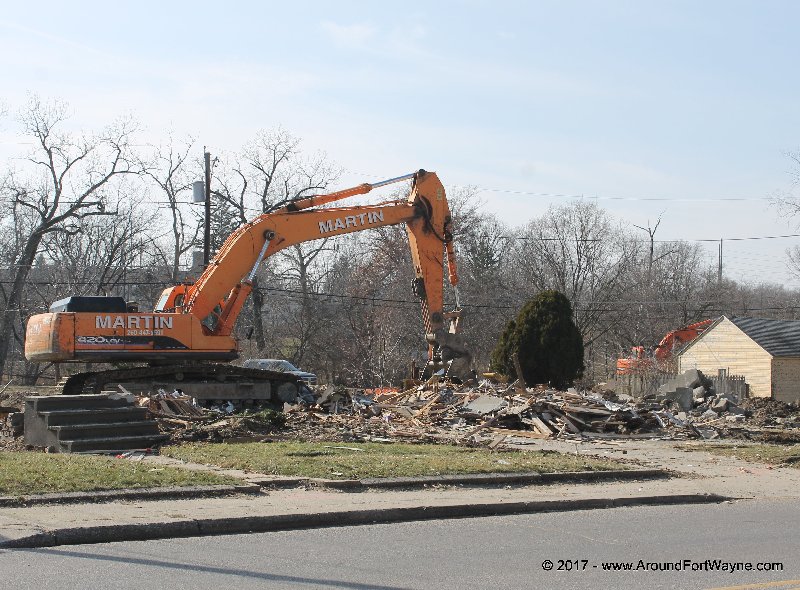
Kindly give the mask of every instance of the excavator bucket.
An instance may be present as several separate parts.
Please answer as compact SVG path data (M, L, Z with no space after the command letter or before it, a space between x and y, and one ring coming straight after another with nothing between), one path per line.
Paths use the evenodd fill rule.
M440 344L440 350L442 362L445 366L445 375L450 379L456 381L465 382L476 377L476 373L472 367L473 358L471 353L467 349L461 334L455 334L447 333L445 341Z
M448 331L440 330L435 336L433 359L429 362L423 375L426 379L438 372L443 370L446 377L451 380L463 383L471 379L476 379L477 375L473 368L473 357L466 345L460 330L461 311L443 314L449 321L450 326Z

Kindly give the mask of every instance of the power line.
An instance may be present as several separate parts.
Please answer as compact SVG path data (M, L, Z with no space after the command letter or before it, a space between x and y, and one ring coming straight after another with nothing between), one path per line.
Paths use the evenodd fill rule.
M545 193L523 190L518 190L491 188L487 187L450 184L452 186L464 189L473 188L479 191L486 192L493 192L507 194L512 194L550 198L583 199L617 201L674 202L736 202L759 201L769 201L770 197L714 197L702 198L680 197L636 197L614 196L606 196L579 194Z
M765 240L789 238L800 237L800 234L785 234L787 235L763 236L735 237L709 238L693 238L663 239L653 240L654 243L700 242L717 243L721 240L724 241L742 241ZM578 242L599 242L605 240L589 238L572 238L568 239L556 238L550 238L531 236L504 236L497 236L502 239L517 240L530 240L553 241ZM641 239L630 239L624 241L639 243L650 243L649 239Z
M463 189L474 189L478 191L531 196L546 198L583 199L600 200L625 201L646 201L661 202L665 201L680 202L726 202L769 201L772 197L731 197L725 196L692 198L694 197L644 196L635 197L610 195L601 196L596 194L590 196L585 193L550 193L527 190L520 190L488 187L477 185L468 185L452 183L444 183L447 186ZM378 175L364 173L347 169L348 173L367 178L379 178Z
M694 239L674 240L654 240L654 242L663 243L669 243L679 241L708 242L715 243L721 241L742 241L765 240L800 237L800 234L785 234L787 235L764 236L734 237L725 237L713 239L713 238ZM648 240L637 240L640 241L650 241Z
M290 295L347 300L363 301L369 303L394 303L419 305L419 300L399 299L375 296L367 296L319 292L305 292L301 290L281 287L258 287L259 291L281 293ZM603 303L601 307L576 307L580 311L589 313L598 312L611 312L624 311L632 305L686 305L701 306L705 304L719 304L718 299L701 299L689 301L674 299L652 300L618 300ZM85 286L96 285L95 281L30 281L26 284L37 286ZM113 288L127 286L148 286L167 287L173 284L166 281L121 281L108 286ZM488 303L486 304L468 304L463 307L481 309L506 309L517 308L512 305ZM800 309L799 306L765 306L753 307L747 306L747 309L755 311L774 311ZM0 281L4 285L11 285L13 281ZM703 308L714 310L715 308Z

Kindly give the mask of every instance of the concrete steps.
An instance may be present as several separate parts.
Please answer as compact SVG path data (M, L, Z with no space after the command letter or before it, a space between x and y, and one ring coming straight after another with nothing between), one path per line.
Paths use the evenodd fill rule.
M124 397L111 397L101 394L98 395L64 395L32 397L25 398L25 439L27 444L48 448L52 452L100 452L104 453L151 448L164 442L169 437L159 432L157 422L147 418L147 410L129 403Z
M39 414L45 422L48 427L93 423L113 423L145 420L147 415L147 409L134 406L129 407L96 409L91 412L79 409L40 411Z

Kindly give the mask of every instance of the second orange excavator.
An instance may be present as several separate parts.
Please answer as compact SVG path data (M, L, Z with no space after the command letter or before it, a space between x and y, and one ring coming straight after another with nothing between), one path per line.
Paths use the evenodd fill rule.
M210 361L228 362L239 357L239 346L233 328L252 287L258 265L277 252L295 244L390 225L405 224L415 273L413 288L420 300L430 366L447 369L449 376L465 379L471 375L471 356L458 333L461 313L456 295L456 309L445 313L443 295L444 266L454 290L458 282L450 211L442 183L434 172L422 171L329 194L300 198L254 219L231 234L197 281L166 288L152 312L140 312L118 297L70 297L52 305L50 312L31 316L26 327L25 357L32 361L101 363L146 362L150 366L79 373L68 378L63 393L96 393L109 385L124 384L149 390L172 387L182 389L201 399L290 399L298 385L291 375L241 368ZM408 198L371 205L331 208L321 206L389 184L409 180L413 183Z
M669 372L669 366L675 352L696 338L708 328L713 320L708 319L699 322L693 323L673 331L668 332L653 349L648 350L643 346L636 346L631 349L632 355L626 358L617 359L616 375L623 375L635 374L645 372Z

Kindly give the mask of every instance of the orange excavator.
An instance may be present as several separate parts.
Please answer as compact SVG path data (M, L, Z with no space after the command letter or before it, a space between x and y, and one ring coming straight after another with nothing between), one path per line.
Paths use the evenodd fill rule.
M65 383L63 393L93 393L117 384L145 391L157 388L178 388L200 399L291 400L300 384L292 375L221 364L239 357L239 345L232 331L252 287L259 264L281 250L295 244L390 225L405 224L415 272L414 292L420 299L430 367L435 370L445 369L451 377L465 379L471 372L471 357L459 334L460 312L456 286L458 282L449 207L442 184L434 172L422 171L337 192L296 199L243 225L228 237L213 260L194 283L177 285L165 289L152 312L141 312L118 297L71 297L52 304L50 312L31 316L26 326L25 357L32 361L101 363L146 362L148 366L73 374ZM326 208L322 205L367 193L378 187L411 179L411 190L407 199L360 206ZM456 291L456 310L444 311L443 288L445 259L449 281Z
M706 330L713 320L708 319L685 326L667 333L661 341L650 352L643 346L631 347L632 355L627 358L621 358L617 360L616 375L627 375L648 372L667 371L675 351L692 341Z

